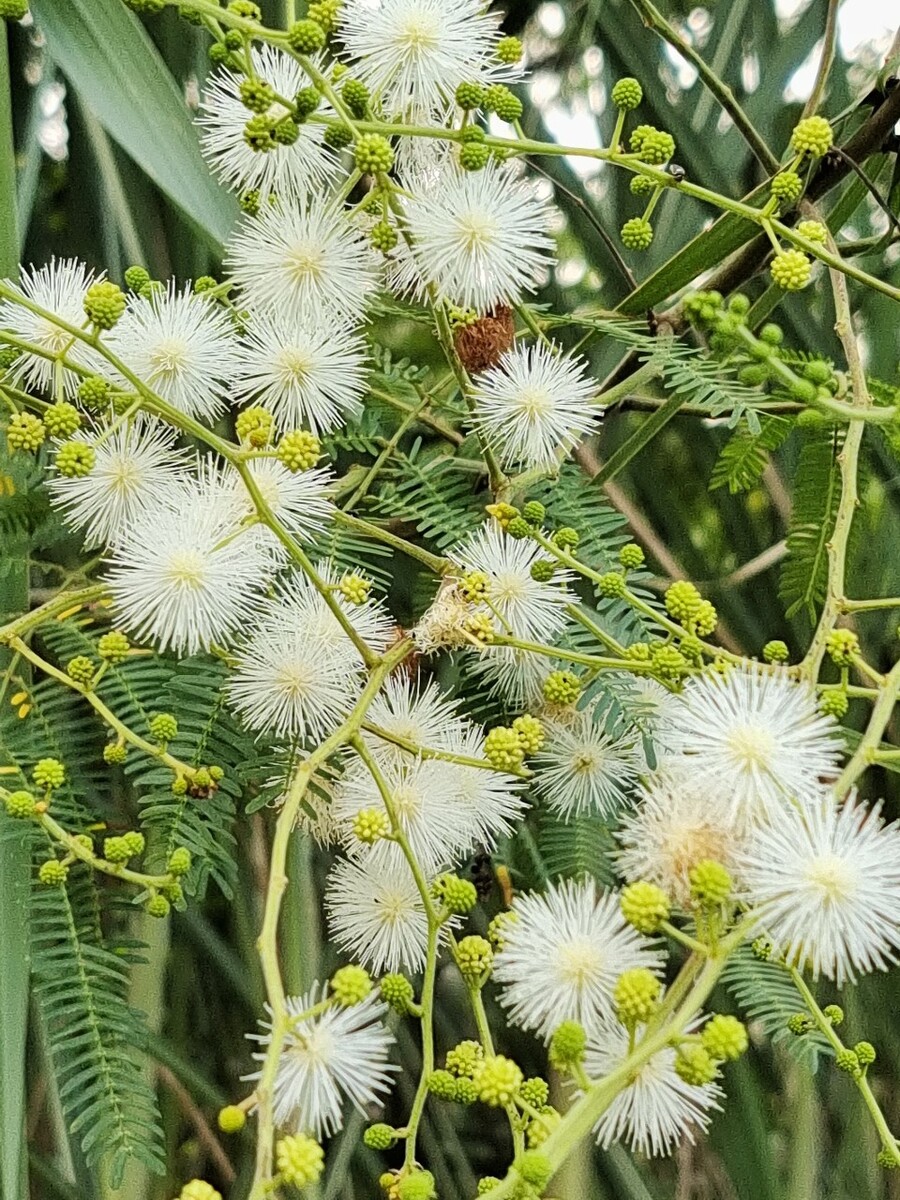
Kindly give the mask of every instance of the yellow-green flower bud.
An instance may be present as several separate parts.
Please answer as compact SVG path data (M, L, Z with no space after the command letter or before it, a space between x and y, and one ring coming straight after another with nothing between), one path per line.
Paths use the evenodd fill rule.
M733 1016L725 1014L715 1014L705 1025L701 1033L702 1044L712 1058L725 1061L734 1061L746 1052L748 1039L746 1028L742 1022Z
M669 919L670 911L670 903L668 897L658 886L646 881L638 881L623 888L620 898L621 911L625 920L637 930L647 936L657 932L661 923Z
M324 1168L324 1150L313 1138L303 1134L297 1134L280 1139L276 1144L275 1160L278 1173L285 1182L298 1188L317 1182Z
M332 994L341 1007L352 1007L362 1002L372 992L373 984L368 972L362 966L350 964L338 969L331 978L330 985Z
M232 1134L240 1132L246 1126L246 1115L243 1109L235 1105L227 1105L218 1112L218 1128L225 1133Z
M483 1059L476 1065L472 1078L480 1101L493 1107L503 1107L514 1101L523 1080L522 1072L514 1061L502 1055L493 1055Z

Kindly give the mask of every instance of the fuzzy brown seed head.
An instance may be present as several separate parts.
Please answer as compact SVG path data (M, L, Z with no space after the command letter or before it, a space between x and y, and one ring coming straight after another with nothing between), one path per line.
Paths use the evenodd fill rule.
M454 331L455 349L462 363L469 372L475 373L496 365L504 353L513 346L515 335L515 325L513 315L509 308L501 305L469 324L460 324Z

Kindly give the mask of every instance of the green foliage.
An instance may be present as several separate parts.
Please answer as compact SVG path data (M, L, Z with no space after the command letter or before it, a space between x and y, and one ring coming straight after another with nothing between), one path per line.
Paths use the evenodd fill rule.
M795 476L791 519L787 540L787 554L782 567L779 595L786 607L788 617L803 611L812 623L825 594L827 579L827 547L833 528L840 497L840 475L837 459L841 437L832 427L816 427L805 429Z
M791 421L775 416L765 416L760 419L758 431L754 432L745 424L734 433L723 447L715 466L709 485L711 490L727 487L731 494L748 491L758 483L769 462L771 452L779 448L791 430Z

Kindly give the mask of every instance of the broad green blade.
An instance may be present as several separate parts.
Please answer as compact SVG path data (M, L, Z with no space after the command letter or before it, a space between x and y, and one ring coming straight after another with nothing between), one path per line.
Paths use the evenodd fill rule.
M119 0L33 0L34 18L47 37L50 54L104 129L138 163L141 168L216 248L222 245L233 223L237 205L212 178L200 154L197 136L186 105L173 78L145 30Z

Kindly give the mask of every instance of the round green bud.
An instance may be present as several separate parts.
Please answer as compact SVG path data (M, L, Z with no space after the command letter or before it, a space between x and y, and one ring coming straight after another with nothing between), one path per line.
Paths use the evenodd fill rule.
M702 1086L711 1082L716 1078L717 1070L715 1062L705 1047L700 1044L685 1044L678 1049L674 1065L676 1073L684 1082L694 1086Z
M178 724L176 719L171 713L158 713L151 718L149 724L149 732L156 741L163 743L168 743L176 737L178 732Z
M353 833L362 844L370 845L390 835L390 822L385 812L381 809L370 808L359 810L355 815L353 821Z
M169 915L171 905L168 899L164 895L158 894L150 898L145 905L145 911L151 916L158 919L162 919Z
M555 670L544 681L542 692L546 702L557 705L568 705L574 703L581 691L581 685L577 676L569 670Z
M373 226L369 232L369 239L374 248L382 253L387 254L396 247L399 239L396 229L388 221L380 221Z
M632 111L639 106L643 98L643 90L638 80L632 77L624 77L614 84L611 91L611 99L614 106L619 109L626 111Z
M620 236L623 243L629 249L640 251L646 250L653 241L653 229L650 222L641 217L634 217L625 222L620 231Z
M650 128L642 137L637 152L641 161L651 165L661 165L671 159L675 151L675 142L671 135L666 132Z
M126 297L120 287L112 281L102 280L91 285L86 291L83 302L84 310L88 318L98 329L107 330L112 329L124 312L126 305Z
M241 101L248 110L258 114L265 114L276 100L275 92L271 85L264 80L256 78L244 78L239 85L239 93Z
M427 1080L427 1086L430 1093L441 1099L453 1101L456 1095L456 1080L452 1074L445 1069L439 1069L431 1072Z
M342 85L341 93L343 101L354 117L361 120L367 115L370 94L369 89L359 80L349 78Z
M432 895L452 914L464 915L472 910L476 906L478 897L474 883L452 874L445 874L438 877L432 886Z
M701 603L702 598L697 588L691 582L683 580L671 584L665 593L665 606L668 613L676 620L684 624L688 623L695 617Z
M213 782L212 777L208 769L201 767L194 772L193 781L194 788L201 789L208 789Z
M240 69L240 63L231 53L228 47L222 42L214 42L209 45L207 52L210 62L214 65L225 67L230 70ZM140 292L141 289L136 289Z
M32 777L37 786L51 789L58 788L64 783L66 776L65 769L62 763L54 758L43 758L37 762L32 770Z
M368 1127L363 1133L363 1142L369 1148L380 1151L390 1149L396 1142L396 1136L393 1129L385 1123L377 1123Z
M61 438L68 438L81 427L81 417L75 406L66 401L59 401L45 408L43 415L43 421L47 431L52 437Z
M812 116L802 120L795 126L791 138L791 148L799 154L809 153L812 157L823 157L833 145L833 131L829 122L821 116Z
M109 404L110 400L109 392L111 387L106 380L98 376L89 376L81 381L77 390L77 398L82 405L89 410L94 411L101 410Z
M44 861L38 871L38 878L40 883L50 886L60 886L65 883L68 875L68 867L57 859L53 858Z
M389 141L380 134L368 133L360 136L356 142L354 150L355 167L363 174L371 174L386 173L392 168L394 160L394 154Z
M188 786L186 778L183 776L176 776L173 780L171 787L172 793L177 796L182 796L186 794Z
M7 429L7 442L10 451L22 450L33 453L37 451L44 442L46 434L45 426L40 418L31 413L23 411L14 414L10 417Z
M703 906L716 907L726 902L731 896L733 884L731 876L723 865L711 859L706 859L697 864L688 874L692 898Z
M9 345L4 346L0 340L0 371L5 371L16 363L23 353L21 349L15 346Z
M523 46L522 42L518 37L512 36L507 36L500 39L496 45L495 52L497 59L502 63L506 65L513 65L521 60L523 52Z
M74 682L84 685L89 685L93 679L95 671L95 666L92 660L86 655L78 655L69 661L66 667L66 672Z
M58 472L65 477L83 477L90 473L94 465L96 457L94 447L88 443L76 440L69 440L60 446L55 457L54 464Z
M646 881L638 881L623 887L620 897L620 905L623 918L633 927L641 933L648 935L657 932L662 922L668 920L670 915L670 902L665 893L656 885Z
M763 648L762 653L764 660L768 663L779 664L788 662L789 656L789 649L786 643L779 639L773 639L766 643Z
M297 430L284 435L277 446L277 459L292 472L303 470L308 470L315 466L321 456L321 446L318 438L313 434L304 430Z
M538 1109L547 1104L549 1099L549 1085L544 1079L535 1076L525 1079L520 1089L520 1095L523 1101Z
M619 598L625 595L626 589L626 584L624 576L621 571L614 571L603 573L596 581L596 588L598 595L604 598Z
M138 831L129 831L122 835L122 840L128 848L130 858L142 855L145 849L146 841L144 835Z
M262 17L262 13L260 7L252 0L230 0L226 7L228 11L246 20L257 22L261 21Z
M457 86L455 94L456 104L465 111L472 111L481 107L485 98L485 89L481 84L473 82L462 82Z
M561 1120L561 1114L551 1106L545 1104L540 1111L540 1115L529 1122L526 1128L525 1134L527 1146L532 1149L542 1146Z
M635 175L631 178L629 189L632 195L639 196L648 196L657 186L653 180L646 176L642 175Z
M867 1041L860 1041L854 1045L853 1050L861 1067L866 1067L872 1064L876 1059L876 1051L873 1045Z
M876 1162L882 1169L893 1170L900 1168L900 1156L896 1149L884 1148L877 1153Z
M815 402L818 396L818 387L812 382L802 378L795 378L790 384L788 389L792 397L801 403L808 404ZM818 426L825 420L824 415L814 410L810 412L801 412L797 419L801 426L807 423Z
M521 512L522 517L532 526L539 527L544 521L546 514L546 508L540 501L534 500L526 502L523 506Z
M849 699L846 693L839 686L825 690L821 693L818 700L819 711L824 715L840 720L845 716L849 708Z
M0 0L0 18L10 21L20 21L28 14L29 10L27 0Z
M357 574L353 573L344 575L339 582L338 589L342 597L349 603L357 606L362 605L368 600L372 587L371 581Z
M463 1105L470 1105L475 1103L478 1099L478 1092L472 1080L466 1077L461 1077L456 1079L455 1088L453 1099L456 1103Z
M327 32L331 32L336 24L341 5L341 0L314 0L307 6L307 16L311 19L317 21Z
M151 277L148 271L143 267L138 265L134 265L126 269L124 276L124 281L127 287L132 291L136 293L143 287L151 282Z
M513 728L498 726L489 731L484 741L484 756L499 770L513 770L521 766L525 753L517 733Z
M812 269L812 265L808 257L801 251L794 248L781 251L775 255L771 263L770 272L773 282L784 290L789 291L798 291L806 287L810 281Z
M567 550L573 550L578 546L580 539L580 535L574 528L567 526L562 526L554 532L552 540L560 549Z
M773 178L770 187L771 195L778 199L782 204L789 205L794 204L800 197L803 191L803 182L800 176L792 171L784 171Z
M532 565L530 571L531 578L538 582L548 582L552 579L555 572L556 566L553 560L545 559L537 559Z
M738 377L740 382L748 386L757 387L765 384L768 378L769 371L766 365L761 364L749 364L743 367L739 370Z
M163 11L167 4L168 0L125 0L126 6L139 15L154 15Z
M447 1070L457 1078L472 1078L476 1068L484 1057L484 1050L480 1043L473 1040L464 1040L447 1052L445 1063Z
M514 1167L524 1181L541 1192L547 1185L553 1173L553 1167L549 1158L541 1150L524 1150L515 1161Z
M844 1020L844 1011L838 1004L830 1004L823 1009L823 1014L834 1027L840 1026Z
M676 679L687 669L687 660L680 650L673 646L662 644L651 649L650 659L655 673L663 679Z
M528 538L532 535L532 528L528 521L522 516L516 516L510 520L506 528L507 534L517 540Z
M308 86L299 90L294 97L294 107L295 117L302 122L316 111L321 101L321 95L315 87Z
M289 115L284 115L273 123L271 136L274 143L285 146L292 145L297 141L300 132L298 123Z
M822 359L815 359L802 365L801 369L804 378L815 384L826 385L834 378L833 364Z
M407 1175L398 1181L395 1189L397 1200L435 1200L437 1194L435 1188L435 1182L433 1174L426 1170L416 1170L411 1174Z
M269 442L274 424L273 414L262 406L254 405L239 412L235 421L235 430L239 440L247 443L256 448L265 447Z
M179 1200L222 1200L221 1194L207 1182L199 1179L193 1179L182 1188L179 1198Z
M525 755L529 756L538 752L544 743L545 737L544 727L539 719L529 714L524 714L513 721L512 728L517 735Z
M828 634L825 645L827 652L835 664L840 667L848 667L852 665L855 657L859 655L860 649L858 636L852 630L845 628L838 628Z
M619 553L619 561L623 568L627 570L634 570L638 569L644 565L645 559L644 553L641 547L635 543L628 543L621 547Z
M718 614L713 604L708 599L702 599L693 618L692 624L695 631L700 637L705 637L712 633L718 624Z
M746 1028L740 1020L727 1014L715 1014L704 1027L701 1036L703 1045L712 1058L724 1061L734 1061L746 1052L748 1039Z
M379 985L379 993L381 998L392 1009L400 1015L405 1015L414 1000L414 991L412 983L404 976L398 973L390 973L381 979Z
M771 941L763 935L751 941L751 951L754 957L761 961L766 961L770 958L773 947Z
M327 127L323 139L325 143L334 149L339 150L343 149L351 145L355 138L355 134L349 126L341 124L335 124Z
M828 230L821 222L813 220L805 220L798 223L796 227L797 234L809 241L820 244L826 244L828 236Z
M483 101L483 108L489 112L493 111L503 122L514 123L521 118L523 111L522 103L508 87L500 83L490 85L485 89Z
M489 942L484 938L478 935L469 935L458 942L455 954L457 964L463 977L470 982L475 982L479 980L491 970L493 963L493 951Z
M331 993L341 1007L352 1007L362 1002L372 991L373 983L369 973L362 966L350 964L338 969L331 978L330 983Z
M17 790L7 794L4 800L4 805L7 815L14 818L28 818L35 815L37 802L34 796L26 790Z
M795 1036L802 1036L810 1032L813 1027L812 1019L805 1013L795 1013L787 1020L787 1029Z
M304 55L312 54L324 47L326 40L326 33L323 27L316 21L306 18L293 23L287 30L287 43L296 53Z
M491 157L491 149L485 144L476 141L463 144L460 148L458 161L463 170L470 171L478 171L484 169Z
M267 114L258 114L248 120L245 125L243 133L245 143L254 151L258 153L266 153L274 149L276 144L275 133L275 119Z
M493 1055L484 1057L476 1066L472 1077L480 1101L492 1107L503 1107L513 1102L523 1081L522 1071L514 1061L502 1055Z
M217 1121L220 1131L229 1134L239 1133L246 1125L246 1115L243 1109L235 1105L228 1105L219 1110Z
M166 866L169 873L174 876L179 877L186 875L190 869L192 864L192 859L191 852L184 846L174 848L169 855Z
M657 1009L661 992L661 982L648 968L633 968L624 972L617 981L613 993L613 1001L617 1017L625 1026L632 1027L639 1023L646 1023Z
M123 836L112 836L104 839L103 846L103 857L109 862L115 864L125 864L132 856L132 851L129 844Z
M484 1176L478 1182L476 1195L480 1196L485 1194L492 1190L502 1182L499 1177L493 1176Z
M324 1152L322 1147L312 1138L304 1134L297 1134L282 1138L276 1143L275 1160L278 1173L285 1182L298 1188L302 1188L317 1181L324 1170Z
M861 1075L861 1069L859 1060L854 1050L847 1048L842 1048L835 1053L835 1062L838 1069L857 1078Z
M727 305L729 312L737 316L742 317L746 315L749 311L751 304L749 297L742 293L736 293L729 297Z
M551 1039L549 1049L549 1057L551 1064L559 1068L569 1067L579 1064L583 1061L587 1041L587 1037L584 1027L579 1023L573 1020L566 1020L554 1032Z

